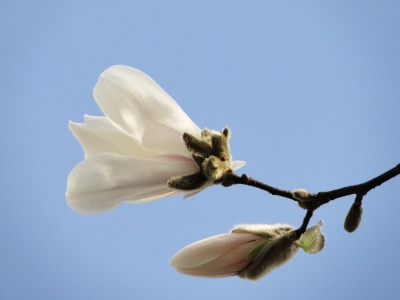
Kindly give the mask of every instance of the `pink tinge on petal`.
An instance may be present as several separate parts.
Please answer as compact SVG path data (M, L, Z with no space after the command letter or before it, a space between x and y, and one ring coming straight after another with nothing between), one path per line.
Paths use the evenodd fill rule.
M197 266L192 268L175 268L179 272L188 275L204 277L220 277L231 276L235 275L245 268L250 262L250 261L246 259L247 252L257 243L262 239L257 238L255 240L249 241L234 248L225 254L217 258L202 265Z
M193 173L197 171L198 167L194 161L186 161L178 156L172 157L139 158L109 153L101 153L84 160L75 167L71 172L68 178L66 195L68 204L75 210L82 213L98 213L106 211L125 201L138 203L157 199L182 193L182 191L172 189L167 186L167 180L173 176L180 174L184 175Z
M178 272L189 275L205 277L222 277L235 275L243 269L249 262L246 258L248 252L254 245L262 240L261 237L248 233L231 233L216 236L194 243L184 248L175 255L171 260L171 264Z
M189 268L204 264L217 258L225 254L231 250L243 244L255 239L259 239L261 238L250 233L244 233L236 234L226 233L224 234L216 235L193 243L185 247L173 256L171 260L171 265L175 267Z

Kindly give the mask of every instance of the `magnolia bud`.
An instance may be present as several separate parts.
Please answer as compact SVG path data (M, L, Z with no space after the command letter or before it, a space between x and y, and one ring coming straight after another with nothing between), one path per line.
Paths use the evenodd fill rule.
M231 233L214 236L194 243L180 250L171 260L171 265L179 272L188 275L206 277L221 277L237 275L242 278L253 280L257 280L274 269L282 265L292 258L297 252L300 246L304 251L311 254L319 252L323 247L325 238L320 231L323 222L319 221L318 224L306 230L299 240L293 226L278 224L274 225L254 224L247 224L235 226Z
M363 209L361 205L361 202L354 202L350 208L344 222L344 229L350 233L355 231L358 227L361 221L362 217Z

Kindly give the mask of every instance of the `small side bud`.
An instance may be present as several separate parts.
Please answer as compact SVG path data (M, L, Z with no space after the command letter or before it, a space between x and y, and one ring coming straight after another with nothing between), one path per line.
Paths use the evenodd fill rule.
M246 174L242 174L241 178L242 178L246 183L250 181L250 177Z
M309 202L314 199L315 195L311 193L304 189L297 189L292 192L292 196L297 200L299 200L298 203L299 206L304 209L309 209L311 208L310 205L312 206L312 202Z
M304 189L297 189L293 191L292 194L294 198L300 201L309 201L313 199L313 195L306 190Z
M350 233L355 231L358 227L361 221L362 217L363 209L361 205L361 202L354 202L350 208L344 222L344 229L348 232Z

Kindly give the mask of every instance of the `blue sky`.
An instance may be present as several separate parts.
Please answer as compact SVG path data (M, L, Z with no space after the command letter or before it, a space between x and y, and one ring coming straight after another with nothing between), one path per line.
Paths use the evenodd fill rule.
M312 192L324 191L363 182L378 175L400 163L400 3L395 1L192 1L69 1L62 3L43 1L3 1L0 5L0 71L2 136L0 184L2 194L0 216L0 299L253 299L398 299L400 295L399 276L400 176L371 191L363 201L364 215L359 229L351 235L343 230L343 220L354 198L348 197L334 201L316 211L310 224L324 219L325 248L315 256L299 252L294 259L255 284L238 278L206 279L186 276L178 273L169 265L170 258L181 248L197 240L229 231L235 223L287 223L299 227L305 212L291 201L246 186L212 187L187 200L179 196L138 205L123 204L111 211L95 216L78 214L68 207L65 200L66 182L69 173L84 157L82 148L67 128L68 121L82 122L84 114L103 115L91 94L100 72L115 64L125 64L144 71L175 99L197 125L219 130L227 124L232 130L231 149L234 159L245 160L248 164L240 170L259 180L282 189L304 188Z

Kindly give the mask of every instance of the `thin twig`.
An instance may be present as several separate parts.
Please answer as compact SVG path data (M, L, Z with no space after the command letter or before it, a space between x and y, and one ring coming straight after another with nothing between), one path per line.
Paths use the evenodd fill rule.
M313 211L311 210L307 210L306 216L304 217L303 222L301 226L301 227L296 230L295 231L298 238L306 231L308 224L313 214Z
M321 201L321 205L325 204L332 200L353 194L363 196L367 194L371 190L400 174L400 163L398 165L384 173L366 182L356 185L346 187L326 192L320 192L315 196Z
M245 174L244 174L240 177L236 175L232 178L233 184L241 184L255 187L261 189L270 193L270 194L279 196L291 199L295 201L297 201L289 190L282 190L268 185L254 179L250 177Z
M229 179L232 184L241 184L255 187L266 191L273 195L284 197L299 202L301 207L309 211L313 211L325 204L333 200L350 195L355 194L359 197L364 196L371 190L400 174L400 163L398 165L384 173L366 182L359 184L345 187L325 192L320 192L316 194L311 194L310 200L306 201L300 201L294 198L291 191L287 190L282 190L263 183L252 178L245 174L240 177L235 175Z

